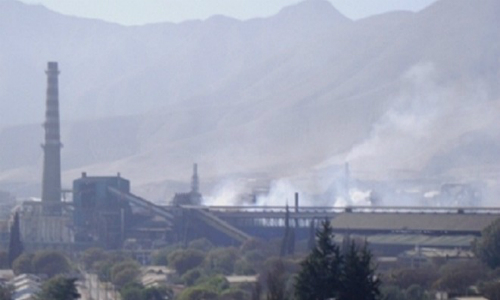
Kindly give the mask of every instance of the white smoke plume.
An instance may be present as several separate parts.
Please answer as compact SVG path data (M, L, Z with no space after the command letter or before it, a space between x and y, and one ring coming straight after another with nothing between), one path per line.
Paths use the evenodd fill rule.
M433 156L466 132L488 128L497 124L498 106L488 100L480 85L467 83L461 86L448 86L444 83L440 83L439 74L433 64L428 63L415 66L409 70L403 80L403 87L400 95L392 106L373 127L370 136L365 140L354 146L344 157L334 157L332 161L343 160L349 162L353 171L371 178L381 179L391 175L418 172L429 160Z
M344 154L335 156L319 166L320 169L345 162L349 163L354 177L365 180L373 180L385 183L386 188L380 187L376 190L385 205L423 205L417 197L422 197L427 191L420 188L410 188L406 186L399 186L394 180L422 178L429 175L423 173L428 164L440 154L447 160L446 153L460 142L466 134L479 132L491 137L500 136L500 123L498 119L500 112L500 101L493 99L486 88L479 80L475 81L467 78L450 82L441 76L440 71L431 62L412 67L401 80L402 84L399 95L378 121L373 126L368 138L353 146L351 150ZM337 180L334 184L341 192L337 193L335 205L341 206L350 205L368 205L372 202L367 190L343 191ZM471 162L479 171L473 174L454 170L443 170L449 172L439 176L457 182L465 182L484 180L490 181L495 179L481 171L480 159L476 162ZM491 198L492 191L482 193ZM426 205L440 205L430 201ZM435 178L438 183L440 178Z
M424 63L412 67L401 80L401 88L398 96L393 100L380 119L374 124L368 137L354 146L346 153L335 156L321 164L310 173L295 177L277 180L271 183L269 193L256 198L255 205L274 206L293 205L295 192L300 193L300 206L316 205L341 207L346 206L393 205L422 205L419 199L428 199L431 206L433 197L423 196L431 190L398 185L394 179L413 179L425 176L422 171L437 154L443 153L460 140L463 135L472 132L484 132L500 136L500 127L498 119L500 112L500 101L493 101L481 83L467 78L450 81L443 78L438 68L431 63ZM213 198L208 203L221 205L241 203L241 194L247 189L244 181L228 181L217 188ZM357 184L355 178L362 180L373 180L384 183L375 189ZM348 162L352 171L352 180L346 185L348 175L344 169L344 162Z
M219 183L213 190L210 196L205 196L203 200L203 205L214 206L230 206L243 205L241 196L245 194L247 190L247 182L242 179L226 179Z

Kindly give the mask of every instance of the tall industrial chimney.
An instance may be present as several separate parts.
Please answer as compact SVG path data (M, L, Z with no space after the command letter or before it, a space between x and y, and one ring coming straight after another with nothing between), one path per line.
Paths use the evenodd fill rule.
M44 125L45 131L45 142L42 146L44 153L44 159L42 185L42 204L46 207L45 211L49 211L56 212L61 199L61 167L60 150L62 146L60 139L59 114L58 83L59 70L57 62L48 62L47 77L46 108L45 121Z
M199 193L199 180L197 166L196 162L193 166L193 172L191 186L191 192L194 193Z

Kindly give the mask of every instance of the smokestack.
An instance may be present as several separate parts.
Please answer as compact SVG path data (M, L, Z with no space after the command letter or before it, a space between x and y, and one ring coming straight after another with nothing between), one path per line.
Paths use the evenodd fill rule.
M60 139L58 85L58 78L59 72L57 62L48 62L48 69L46 70L47 78L46 107L45 121L44 125L45 133L45 142L42 146L44 153L44 159L42 185L42 204L50 210L53 211L61 201L61 169L60 150L62 146Z
M295 194L295 212L298 213L299 209L299 194L297 191Z
M193 166L193 172L191 186L191 192L194 193L199 193L199 180L197 168L197 164L195 163Z
M346 195L346 199L349 198L350 180L350 167L349 162L345 162L344 173L344 188Z

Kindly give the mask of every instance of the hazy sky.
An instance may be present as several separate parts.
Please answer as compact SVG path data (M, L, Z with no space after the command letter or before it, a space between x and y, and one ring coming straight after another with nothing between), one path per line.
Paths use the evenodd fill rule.
M234 17L240 19L246 19L254 17L272 15L279 11L282 7L299 2L299 0L20 0L27 3L39 3L55 11L70 15L101 19L126 25L152 23L167 21L177 22L189 19L203 19L215 14L220 14ZM411 10L416 11L424 8L437 0L329 0L338 10L348 17L355 19L392 10Z

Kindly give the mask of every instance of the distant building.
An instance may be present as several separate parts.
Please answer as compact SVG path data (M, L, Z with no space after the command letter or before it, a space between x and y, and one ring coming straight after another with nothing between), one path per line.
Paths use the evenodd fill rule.
M254 284L258 282L258 275L248 275L242 276L244 275L231 275L225 277L229 284L232 285L236 285L248 283Z
M60 205L61 209L59 214L50 215L44 214L44 208L43 204L37 201L25 201L15 209L19 214L20 219L21 239L23 242L25 249L30 251L50 248L64 250L71 249L74 242L74 234L72 228L71 212L68 206Z
M121 247L122 243L125 239L125 234L131 214L131 209L129 204L118 196L114 195L110 192L110 188L115 188L119 191L127 193L130 191L130 182L118 176L88 176L83 172L81 178L74 180L73 185L73 203L74 211L73 218L75 230L76 241L83 246L98 246L108 249L116 249Z
M436 259L441 259L446 261L455 260L469 260L475 257L472 251L468 251L459 249L448 249L426 248L422 248L417 246L414 250L409 250L402 253L398 256L398 261L403 264L412 267L418 267L425 264L431 262Z
M0 285L4 286L8 284L15 276L12 269L1 269L0 272Z
M172 275L176 274L175 270L162 266L149 266L142 268L141 283L146 287L154 287L163 286L167 284L170 280Z
M10 285L13 287L14 291L12 296L12 300L35 300L37 293L41 292L41 287L42 281L40 277L30 274L22 274L17 276L11 280Z

